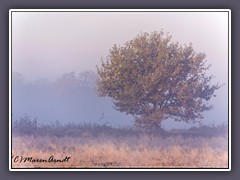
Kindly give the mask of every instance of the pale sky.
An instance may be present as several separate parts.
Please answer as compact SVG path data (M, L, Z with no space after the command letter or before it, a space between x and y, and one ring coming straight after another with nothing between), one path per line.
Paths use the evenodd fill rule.
M163 30L173 36L172 41L182 44L189 44L191 41L194 49L198 52L205 52L207 56L207 61L213 65L209 73L216 76L215 81L227 84L218 92L223 100L219 100L220 104L224 103L224 109L227 105L228 59L228 12L69 12L13 12L12 21L12 67L13 71L20 72L29 80L35 80L41 78L45 78L53 80L60 76L64 73L73 71L78 72L90 70L96 71L96 65L100 63L100 58L108 55L109 50L114 44L121 45L125 42L132 39L141 32L149 32Z
M12 35L13 41L13 70L23 73L28 79L33 80L39 78L56 78L64 72L92 70L96 71L96 64L99 64L101 57L106 57L110 48L115 44L121 45L125 42L132 39L141 32L150 32L163 30L173 36L172 41L177 41L181 44L192 42L194 49L198 52L205 52L207 56L207 60L213 65L212 70L219 80L227 81L228 39L228 16L227 12L135 12L70 12L13 12L12 24L13 28Z

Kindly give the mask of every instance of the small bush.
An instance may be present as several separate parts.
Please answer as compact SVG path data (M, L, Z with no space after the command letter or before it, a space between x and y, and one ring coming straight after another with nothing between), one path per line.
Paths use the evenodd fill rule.
M19 120L14 121L13 126L13 131L14 131L20 134L27 134L27 135L35 133L39 126L38 127L38 123L37 118L32 119L32 117L26 114L24 116L19 118Z

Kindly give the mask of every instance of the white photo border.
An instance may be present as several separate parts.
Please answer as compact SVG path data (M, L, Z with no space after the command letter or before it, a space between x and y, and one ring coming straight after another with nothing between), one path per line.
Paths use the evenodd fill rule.
M229 9L10 9L9 12L9 171L231 171L231 10ZM15 12L134 12L143 12L141 13L148 12L228 12L228 168L12 168L12 13Z

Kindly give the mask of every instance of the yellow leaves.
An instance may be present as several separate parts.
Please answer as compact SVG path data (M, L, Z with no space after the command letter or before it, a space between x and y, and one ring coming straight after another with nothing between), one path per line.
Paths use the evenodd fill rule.
M204 108L205 103L195 104L194 99L201 98L205 100L210 98L212 93L217 89L217 86L211 85L209 83L211 79L208 79L204 73L209 67L205 65L204 58L207 56L203 53L196 53L193 48L191 43L183 46L178 43L169 42L172 40L170 35L165 35L162 31L158 32L157 31L150 33L141 33L138 36L127 42L122 47L115 45L112 48L106 62L102 62L102 68L97 68L100 80L97 86L103 91L108 93L104 94L113 98L118 109L134 115L146 116L146 111L150 111L152 108L151 104L153 104L159 109L158 107L165 108L164 114L172 115L187 119L195 118L194 110L201 113ZM164 117L158 113L158 117L160 120ZM203 85L201 85L202 80L205 80ZM172 93L164 94L167 91ZM207 87L209 91L204 91ZM205 94L201 92L207 92L207 96ZM142 109L138 107L144 107Z

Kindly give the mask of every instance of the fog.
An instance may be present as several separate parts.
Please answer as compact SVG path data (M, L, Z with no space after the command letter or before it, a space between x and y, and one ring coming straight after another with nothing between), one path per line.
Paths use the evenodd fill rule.
M173 36L172 41L182 44L187 44L192 42L194 49L198 52L205 52L207 56L207 62L213 65L208 73L215 76L214 82L225 83L223 87L216 92L216 98L212 99L210 103L214 105L213 110L205 113L205 118L202 123L208 125L213 123L218 124L228 122L228 14L224 12L146 12L142 13L124 12L75 12L69 13L65 12L13 12L12 21L12 74L13 78L12 83L12 107L13 119L17 119L27 113L33 117L37 117L40 122L47 123L58 120L61 122L85 122L108 123L115 126L122 125L132 125L134 117L126 115L115 110L111 99L107 98L99 97L96 92L95 81L97 77L96 70L96 65L99 65L101 57L105 58L108 54L109 49L115 44L122 45L127 41L132 39L141 32L150 32L163 30ZM191 126L184 123L177 123L171 120L169 120L163 123L163 128L179 128Z
M15 120L22 116L29 115L33 118L38 118L39 122L45 124L54 123L57 121L63 124L70 122L77 124L80 123L97 123L101 125L126 126L131 122L131 118L113 109L111 100L108 98L102 98L98 96L95 88L96 74L92 72L84 72L77 75L73 72L65 74L53 83L43 79L31 83L26 81L22 74L17 73L13 73L13 83L12 100L13 108L12 106L13 118ZM117 121L112 121L114 119Z

